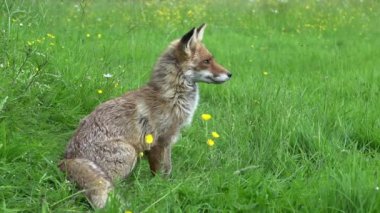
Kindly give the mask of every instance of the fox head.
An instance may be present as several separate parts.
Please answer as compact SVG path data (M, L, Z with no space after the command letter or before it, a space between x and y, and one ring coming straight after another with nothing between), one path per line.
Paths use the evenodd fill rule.
M232 75L229 71L217 63L213 56L205 46L202 42L203 37L206 26L204 23L200 27L192 29L188 32L178 41L177 46L177 57L184 73L185 78L195 83L197 82L216 83L222 83L230 79Z

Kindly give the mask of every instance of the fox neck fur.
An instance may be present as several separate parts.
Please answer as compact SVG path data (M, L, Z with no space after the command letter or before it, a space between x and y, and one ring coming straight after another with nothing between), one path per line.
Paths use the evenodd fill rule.
M177 42L173 42L165 52L161 56L158 60L153 70L151 78L148 84L156 93L159 99L167 104L167 107L170 107L172 111L179 121L181 126L190 124L199 100L199 90L196 82L195 82L185 74L188 68L180 63L179 58L176 54Z

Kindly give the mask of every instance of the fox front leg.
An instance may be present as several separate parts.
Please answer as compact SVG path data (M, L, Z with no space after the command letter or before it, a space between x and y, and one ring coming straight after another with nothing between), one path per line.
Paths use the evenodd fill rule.
M160 162L162 157L163 147L159 146L161 145L155 145L157 146L153 146L147 153L150 169L152 174L155 175L156 175L160 168Z
M148 155L148 159L150 167L150 169L153 175L156 175L162 167L163 171L162 171L165 176L169 176L171 172L171 147L169 146L156 145L149 150Z
M166 147L165 147L163 151L163 163L162 161L163 169L163 174L166 176L170 176L172 168L171 157L171 147L170 145Z

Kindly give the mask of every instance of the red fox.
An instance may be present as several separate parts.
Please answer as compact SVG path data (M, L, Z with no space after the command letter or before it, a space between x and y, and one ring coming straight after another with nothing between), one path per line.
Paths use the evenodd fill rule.
M173 41L157 61L152 73L150 81L143 87L137 90L129 92L124 95L101 104L90 114L81 121L79 126L68 144L64 157L59 166L61 170L67 174L68 179L78 184L80 188L84 189L87 197L94 207L101 208L105 206L109 193L112 189L114 180L127 177L134 168L140 152L145 152L149 162L151 172L155 174L160 171L165 175L169 175L172 169L171 158L171 146L175 143L181 128L190 123L197 106L199 98L198 82L214 83L218 84L229 80L232 74L216 62L212 55L201 42L207 25L204 24L197 28L193 28L180 39Z

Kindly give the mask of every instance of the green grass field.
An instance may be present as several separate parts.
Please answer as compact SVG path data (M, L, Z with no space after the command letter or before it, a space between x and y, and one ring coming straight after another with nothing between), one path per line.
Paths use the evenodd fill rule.
M67 143L81 119L102 102L144 85L157 58L171 41L181 36L191 28L204 22L208 24L204 41L219 63L232 71L233 77L228 83L221 85L201 84L201 99L191 127L185 129L173 150L173 174L171 180L151 176L146 160L141 160L130 178L117 184L105 209L98 212L364 212L380 212L380 27L380 2L376 0L315 1L311 0L253 0L249 1L185 0L112 1L0 0L0 212L73 212L94 211L83 195L57 168ZM220 135L211 148L207 144L211 131L217 131ZM200 119L202 113L211 113L212 119L206 123ZM102 77L108 73L113 74L111 78Z

